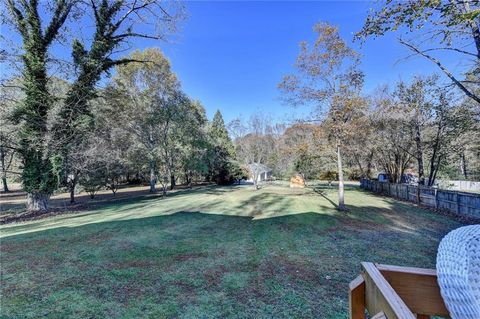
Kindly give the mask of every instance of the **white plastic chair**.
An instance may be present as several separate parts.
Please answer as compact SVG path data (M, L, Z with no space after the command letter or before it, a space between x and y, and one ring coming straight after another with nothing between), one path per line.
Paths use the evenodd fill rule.
M438 281L442 296L452 319L480 319L480 225L473 225L459 228L447 234L442 240L439 247L436 262Z

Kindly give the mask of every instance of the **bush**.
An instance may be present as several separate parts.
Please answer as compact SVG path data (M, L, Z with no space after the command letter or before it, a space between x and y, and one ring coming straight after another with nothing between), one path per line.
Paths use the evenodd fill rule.
M319 178L322 180L326 180L331 181L338 180L338 174L337 172L332 170L328 170L320 173Z
M348 180L354 180L359 181L363 176L362 177L362 172L357 168L353 168L346 171L346 175Z

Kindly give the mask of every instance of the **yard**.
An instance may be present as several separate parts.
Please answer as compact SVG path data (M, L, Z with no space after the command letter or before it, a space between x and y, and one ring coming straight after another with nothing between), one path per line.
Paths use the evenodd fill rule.
M351 185L345 194L349 213L341 213L335 210L336 190L323 185L304 189L291 189L281 184L265 186L256 192L249 186L216 187L212 186L174 192L165 199L149 196L133 199L123 198L94 208L32 221L1 226L1 318L177 318L346 318L348 313L348 283L358 274L360 261L367 261L423 267L434 267L437 247L440 239L449 231L462 225L458 221L408 204L366 193Z

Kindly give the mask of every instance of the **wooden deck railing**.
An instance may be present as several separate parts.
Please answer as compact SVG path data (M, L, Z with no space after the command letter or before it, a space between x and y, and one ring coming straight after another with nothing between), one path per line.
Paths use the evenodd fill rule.
M440 289L437 283L437 279L436 270L419 268L393 266L363 262L361 265L362 269L362 273L350 283L350 292L349 296L350 304L350 319L366 319L365 310L367 310L372 319L388 318L389 319L425 319L434 316L450 317L440 293Z

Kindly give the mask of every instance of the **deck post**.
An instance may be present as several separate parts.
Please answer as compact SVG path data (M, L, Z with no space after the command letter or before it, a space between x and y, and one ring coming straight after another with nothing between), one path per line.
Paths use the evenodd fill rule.
M350 311L349 318L352 319L365 319L365 307L366 309L365 300L365 282L362 275L357 276L349 285L349 306Z

